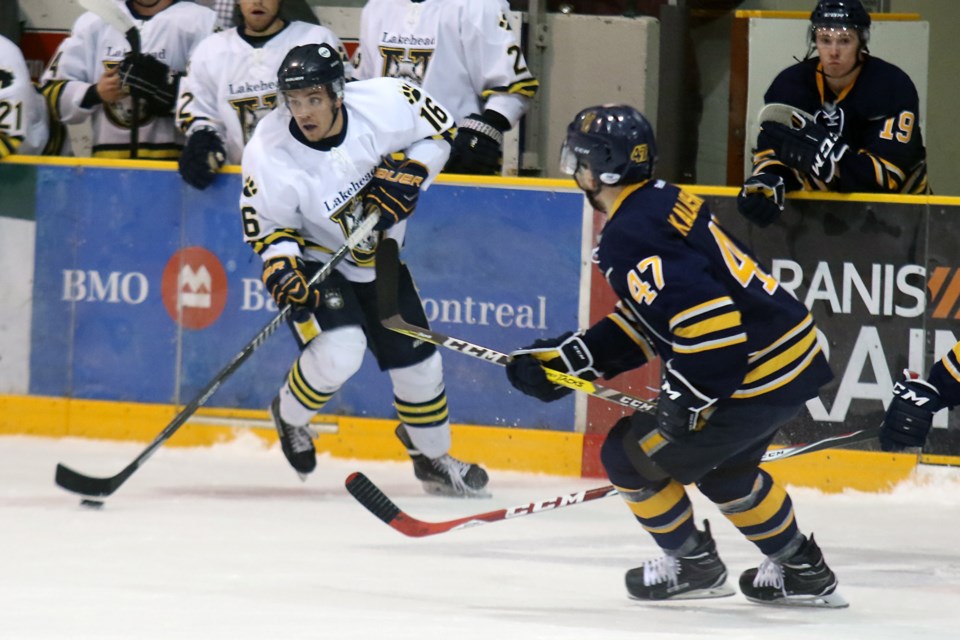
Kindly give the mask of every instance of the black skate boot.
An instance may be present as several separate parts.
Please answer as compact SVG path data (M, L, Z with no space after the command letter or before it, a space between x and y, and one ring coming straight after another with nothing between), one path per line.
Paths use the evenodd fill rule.
M271 416L276 427L284 454L290 464L296 471L302 480L306 479L307 474L311 473L316 467L316 453L311 431L306 427L299 427L288 424L280 416L280 399L278 395L272 402L270 408Z
M488 482L488 473L479 465L461 461L447 454L431 459L422 454L412 443L403 424L399 424L394 432L406 449L413 462L416 477L421 481L425 490L429 493L446 496L467 497L485 497L489 495L484 489Z
M740 577L740 589L749 601L764 604L837 608L847 607L848 603L836 590L838 583L836 576L826 564L821 551L811 535L792 557L781 563L766 558L757 569L747 569Z
M668 600L714 598L730 596L736 592L726 583L727 571L718 554L711 533L708 521L704 520L704 531L700 533L700 542L694 550L682 557L664 556L658 559L645 562L642 566L629 570L626 575L626 587L630 597L639 600Z

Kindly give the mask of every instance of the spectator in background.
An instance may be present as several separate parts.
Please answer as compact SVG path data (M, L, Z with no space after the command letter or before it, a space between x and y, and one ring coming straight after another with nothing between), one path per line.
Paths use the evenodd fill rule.
M502 0L446 0L442 2L415 0L369 0L362 10L359 48L355 60L357 80L385 76L401 78L424 88L451 112L458 124L458 131L445 172L470 174L495 174L501 172L503 153L503 133L517 125L538 89L538 82L527 68L518 37L507 21L508 4Z
M230 29L241 24L241 13L238 7L239 0L194 0L199 4L209 7L216 12L217 16L216 30L222 30ZM304 0L285 0L284 15L288 21L299 21L314 24L320 24L310 5Z
M20 49L10 40L0 34L0 159L15 153L33 155L59 153L66 139L64 127L57 122L49 123L47 107L41 94L31 80L25 60Z
M179 79L195 46L213 31L216 17L212 10L192 3L169 0L130 0L124 7L139 28L141 52L135 53L125 36L92 12L83 13L74 24L70 35L61 44L41 79L49 109L57 121L70 125L92 119L92 155L96 157L119 158L174 159L180 155L183 138L175 126L173 110L177 99Z
M784 206L784 191L805 190L920 194L928 192L925 153L919 119L919 97L913 81L899 67L868 54L871 19L859 0L820 0L810 17L808 57L778 74L764 95L765 104L786 104L799 110L785 121L762 121L755 152L753 174L745 181L737 202L741 214L763 227L776 220ZM809 58L815 48L819 56Z
M288 0L236 0L241 13L239 26L211 35L199 44L190 59L188 75L182 81L176 122L188 139L179 161L180 174L187 183L202 190L212 183L218 169L225 163L240 164L243 149L260 119L277 105L277 71L283 58L289 50L298 45L327 43L340 52L344 62L347 56L339 38L327 28L285 18ZM347 73L352 75L352 66L345 62Z

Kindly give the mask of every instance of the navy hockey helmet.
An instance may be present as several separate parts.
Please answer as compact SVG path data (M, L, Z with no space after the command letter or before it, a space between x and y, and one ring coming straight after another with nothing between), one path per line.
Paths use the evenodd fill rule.
M587 108L578 113L567 129L567 134L561 153L561 171L572 176L580 164L587 166L598 180L605 185L633 184L649 179L652 175L657 156L654 132L649 122L639 111L628 105L601 105Z
M331 95L335 97L342 97L344 84L344 67L340 54L330 45L324 43L303 45L292 48L283 59L278 71L278 87L281 92L320 86L329 86Z
M858 34L861 48L866 50L870 35L871 18L863 6L860 0L819 0L818 4L811 13L809 34L810 44L814 46L816 30L820 28L848 29L855 30Z

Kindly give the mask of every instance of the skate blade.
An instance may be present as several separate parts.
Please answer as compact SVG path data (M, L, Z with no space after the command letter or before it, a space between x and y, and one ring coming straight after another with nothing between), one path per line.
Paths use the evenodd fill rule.
M465 486L463 492L456 490L449 485L427 481L422 481L422 485L425 491L429 494L445 497L466 498L488 498L492 496L485 488L477 489L472 489Z
M628 594L631 599L643 602L665 602L698 599L709 599L727 597L735 595L736 591L725 582L721 584L711 587L697 589L664 598L646 598L636 596L628 592Z
M747 597L748 601L769 606L800 607L819 608L845 608L850 605L843 596L835 591L832 593L818 596L814 595L800 595L786 596L769 601L756 599Z

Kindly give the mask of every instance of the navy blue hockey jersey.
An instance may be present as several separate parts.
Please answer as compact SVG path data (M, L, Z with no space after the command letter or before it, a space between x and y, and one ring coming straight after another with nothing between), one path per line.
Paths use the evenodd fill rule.
M832 132L836 133L851 147L839 163L838 177L830 186L791 170L776 159L771 150L757 148L754 160L754 172L771 171L785 177L788 189L828 190L846 192L927 193L926 156L919 119L919 100L916 88L909 76L898 67L878 58L866 55L855 81L836 96L825 82L818 56L786 68L773 81L764 96L765 102L789 104L813 115L817 121Z
M602 369L610 376L612 360L619 360L612 369L624 370L623 362L642 363L652 355L642 339L646 338L658 355L702 391L716 398L755 399L777 404L801 402L813 397L833 377L818 342L815 324L806 307L782 287L744 246L722 228L703 199L663 181L649 181L628 187L616 203L602 233L596 255L601 270L620 300L616 311L586 332L586 338ZM613 354L635 345L630 354ZM617 350L608 346L619 341Z

